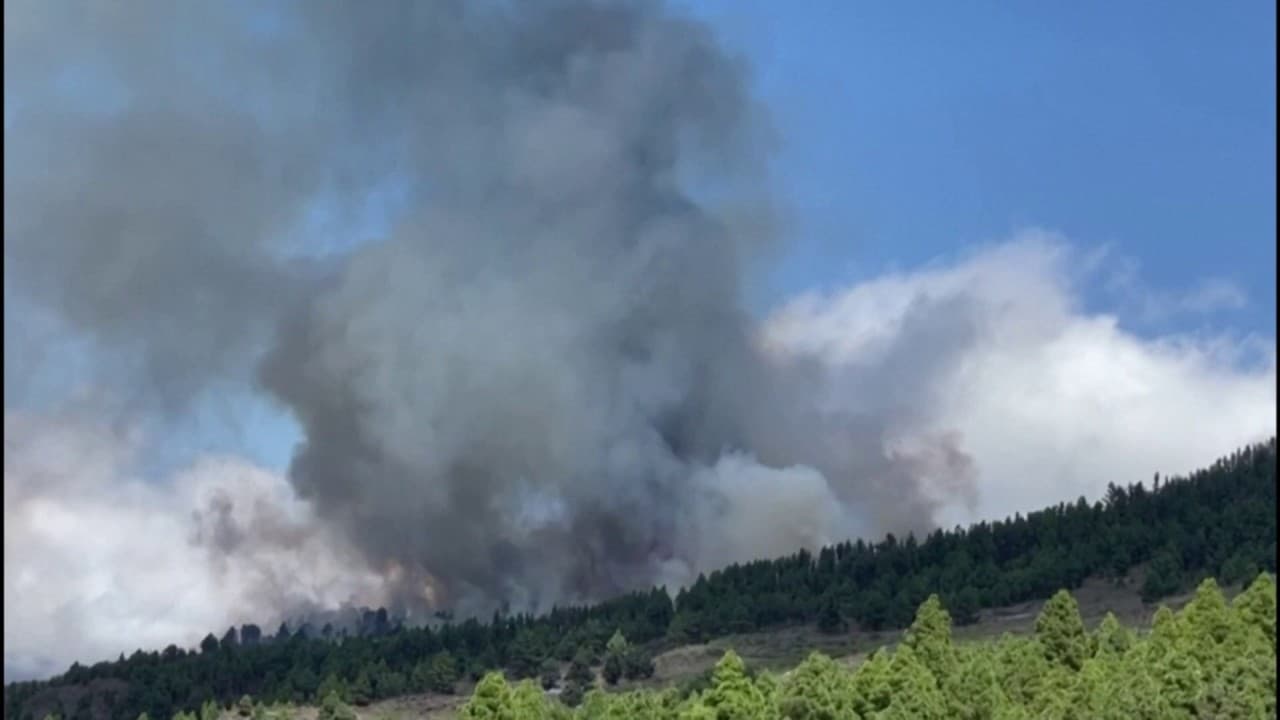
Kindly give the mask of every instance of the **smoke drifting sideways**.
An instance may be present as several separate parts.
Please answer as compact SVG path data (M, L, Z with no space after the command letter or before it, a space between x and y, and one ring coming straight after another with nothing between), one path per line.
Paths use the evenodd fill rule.
M4 467L4 673L5 681L46 677L65 670L73 661L89 664L138 649L157 650L172 644L193 647L206 633L249 621L281 620L285 613L312 615L353 603L379 604L387 585L381 575L362 568L360 555L315 520L308 505L299 501L286 479L233 455L204 456L158 484L136 473L136 465L147 439L138 428L112 428L98 417L73 410L37 415L6 409Z
M419 3L171 3L137 0L126 3L6 3L5 294L48 312L100 354L95 380L127 398L130 411L180 418L202 397L232 387L263 394L286 408L303 432L287 478L321 523L356 547L366 565L393 578L392 603L407 608L539 608L687 578L743 554L783 552L853 534L926 529L943 497L972 493L972 464L946 435L912 452L886 451L885 436L910 425L917 398L901 396L864 414L824 406L814 364L769 359L741 302L744 284L778 246L767 172L774 135L749 90L749 73L703 26L649 2ZM342 232L381 207L393 216L385 239L344 238ZM6 363L6 390L22 388L24 365ZM945 353L911 361L925 374ZM279 540L249 533L239 544Z

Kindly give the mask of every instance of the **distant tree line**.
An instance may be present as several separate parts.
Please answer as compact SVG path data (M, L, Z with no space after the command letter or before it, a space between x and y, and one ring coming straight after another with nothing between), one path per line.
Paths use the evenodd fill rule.
M733 565L698 580L676 596L677 611L668 632L681 639L699 640L790 623L818 622L825 630L840 631L848 622L868 630L906 627L915 608L932 593L941 595L960 625L975 621L977 610L1047 597L1058 588L1076 588L1090 575L1121 579L1136 565L1149 563L1141 591L1148 602L1189 587L1203 577L1216 574L1225 583L1236 585L1276 566L1276 450L1275 439L1240 451L1187 478L1122 487L1109 483L1105 498L1090 505L1084 498L1005 521L932 532L925 539L887 537L879 543L845 542L812 554L803 550L787 558Z
M413 692L451 692L462 679L478 680L498 668L514 679L537 678L546 687L562 684L570 694L585 687L585 674L603 662L605 677L643 677L653 669L647 653L665 644L706 640L736 633L810 622L833 634L854 627L869 630L907 628L917 607L932 594L940 596L957 624L973 623L980 609L1045 598L1059 588L1076 588L1088 576L1123 579L1135 565L1147 565L1141 593L1151 601L1190 587L1210 574L1233 586L1276 568L1276 441L1272 440L1241 450L1186 478L1108 487L1105 497L1091 504L1084 499L1007 520L933 532L924 538L888 536L876 544L858 540L778 559L736 564L699 578L672 599L664 588L633 593L590 606L557 608L542 616L495 614L488 623L472 619L435 628L402 628L381 612L366 615L357 634L283 626L268 638L255 625L229 629L220 639L210 634L195 651L172 646L86 667L75 663L64 675L45 681L16 683L6 686L5 717L37 720L31 706L49 690L109 678L127 682L127 691L101 698L114 720L135 720L142 712L157 720L199 710L209 698L228 708L246 694L268 703L321 701L331 695L344 703L360 704ZM66 720L91 720L90 702L54 709Z

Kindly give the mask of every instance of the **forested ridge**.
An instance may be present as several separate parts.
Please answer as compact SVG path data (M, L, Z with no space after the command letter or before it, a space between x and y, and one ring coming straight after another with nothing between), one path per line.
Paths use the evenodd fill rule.
M591 689L573 711L528 680L513 685L498 671L483 678L459 715L470 720L609 720L1024 720L1240 720L1276 717L1275 585L1272 576L1264 573L1229 605L1213 579L1203 581L1191 602L1176 614L1163 607L1155 613L1150 633L1138 635L1108 614L1094 632L1087 632L1073 597L1062 590L1043 606L1030 637L1005 636L996 641L953 643L950 618L936 595L927 599L896 649L880 649L853 671L817 652L785 675L753 674L732 650L723 656L703 689L691 692L675 688L614 693ZM341 710L340 700L331 696L328 707Z
M1216 576L1225 584L1238 585L1276 567L1276 444L1274 439L1236 452L1189 477L1108 487L1105 497L1091 503L1083 499L1007 520L933 532L924 538L888 536L878 542L853 541L777 559L733 565L700 578L673 598L661 587L585 607L558 608L543 616L494 616L488 623L473 619L436 628L396 628L380 612L362 635L347 636L309 628L281 629L269 637L252 625L206 637L197 650L168 647L86 667L78 664L52 680L7 685L5 716L24 718L52 710L71 720L107 717L133 720L143 713L156 720L199 709L209 698L226 707L247 695L266 703L312 702L324 699L359 704L412 692L451 692L464 677L479 679L500 668L514 679L542 677L546 684L561 682L559 664L572 661L569 672L605 661L606 675L642 677L653 671L647 652L661 645L700 641L727 634L812 622L827 632L904 628L911 624L917 608L935 593L958 625L974 621L979 609L1044 598L1062 588L1076 588L1088 576L1122 578L1136 565L1146 565L1141 593L1151 601L1191 587L1205 577ZM35 708L32 701L59 687L96 688L94 692L80 692L71 707ZM998 645L990 657L1006 657L1013 646ZM585 683L566 676L563 683L582 690Z

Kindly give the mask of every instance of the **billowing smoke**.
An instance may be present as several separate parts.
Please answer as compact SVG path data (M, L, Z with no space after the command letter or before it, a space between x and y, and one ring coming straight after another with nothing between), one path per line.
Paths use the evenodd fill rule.
M513 603L528 607L593 598L694 572L751 553L779 552L853 533L926 528L937 503L923 492L919 457L948 453L947 478L963 492L971 468L947 443L908 456L885 451L884 434L907 419L908 397L860 418L821 407L812 366L771 363L760 350L742 303L743 283L775 240L766 182L770 128L750 95L746 69L702 27L651 2L275 4L7 4L6 97L15 108L6 119L6 285L91 339L114 359L112 380L139 391L129 401L180 414L200 395L250 380L290 410L304 432L288 477L323 522L341 529L374 568L396 568L403 603ZM368 211L391 216L387 237L369 241L340 236ZM270 539L221 534L206 537L213 547Z
M335 608L347 603L378 605L386 600L387 581L378 574L362 569L359 554L315 520L309 507L297 499L286 479L235 456L205 456L162 483L149 482L137 472L136 460L146 441L138 429L106 430L95 415L73 410L42 416L6 410L4 421L4 612L4 667L6 680L44 676L63 671L73 660L88 663L140 649L157 650L173 643L192 647L206 633L246 622L277 622L289 613Z
M829 512L833 502L864 503L895 512L874 514L887 526L927 526L931 517L914 475L877 452L856 468L844 451L855 435L881 431L882 417L866 428L818 412L803 383L768 365L755 347L740 300L743 275L769 240L768 227L735 227L738 208L768 200L757 195L762 127L741 67L719 49L704 29L643 4L535 3L512 15L355 16L334 25L343 42L355 42L355 60L341 74L381 139L393 138L409 169L410 211L387 240L357 250L321 292L286 318L262 367L261 382L296 413L307 435L290 472L300 493L359 540L374 562L397 561L415 586L430 581L458 602L472 596L545 606L550 601L596 597L653 581L674 565L688 568L728 536L745 532L734 524L772 508L789 544L820 542L855 515ZM780 504L777 497L817 480L807 502ZM725 473L764 478L741 498ZM726 462L726 452L755 454Z
M745 312L742 295L781 246L768 180L771 125L751 95L748 70L703 27L654 2L520 1L202 3L19 1L5 3L5 381L6 405L6 610L25 608L103 621L59 625L67 636L5 635L6 662L129 616L168 619L128 637L195 641L207 630L353 601L480 612L502 604L531 610L657 583L679 584L712 567L845 537L913 530L1021 509L1144 477L1155 467L1185 471L1274 428L1275 354L1244 371L1202 339L1146 342L1080 310L1059 241L1026 238L941 270L869 282L842 295L801 297L762 325ZM202 459L159 484L136 477L131 426L142 417L151 438L186 434L189 418L218 399L277 403L301 429L286 481L242 459ZM83 391L92 396L93 422L77 414L71 441L36 417ZM76 543L97 542L95 561L139 587L93 573ZM176 599L165 583L188 583L203 602ZM84 651L101 655L129 641L106 637ZM10 568L66 567L64 574L10 574ZM1201 426L1206 403L1223 409L1210 430Z

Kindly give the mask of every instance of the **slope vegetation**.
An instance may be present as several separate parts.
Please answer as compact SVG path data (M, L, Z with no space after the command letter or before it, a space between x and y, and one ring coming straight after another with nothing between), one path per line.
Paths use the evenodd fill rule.
M1134 634L1109 614L1092 633L1087 631L1074 599L1066 591L1055 594L1036 617L1033 635L973 643L954 642L951 618L935 595L921 605L910 628L893 650L878 650L852 671L818 652L784 675L753 674L732 649L719 660L704 687L691 692L674 689L609 694L592 689L574 712L527 680L512 686L500 672L487 675L457 715L463 718L629 718L655 720L709 718L814 720L823 719L1043 718L1047 719L1094 718L1177 720L1199 718L1274 718L1276 705L1275 584L1265 573L1229 605L1213 580L1203 581L1192 599L1177 615L1165 607L1156 612L1150 633Z

